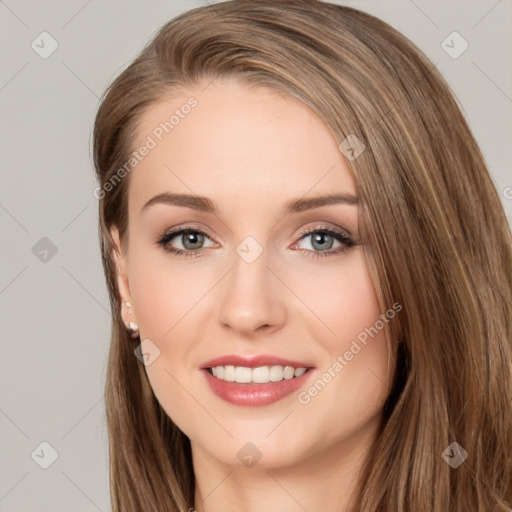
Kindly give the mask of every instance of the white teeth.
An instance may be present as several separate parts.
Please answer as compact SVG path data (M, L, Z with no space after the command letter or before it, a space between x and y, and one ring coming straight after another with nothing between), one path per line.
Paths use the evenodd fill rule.
M223 374L221 377L223 380L232 382L235 381L235 367L231 365L226 365L228 366L222 367L219 368L223 368Z
M288 380L294 377L294 373L295 371L293 367L287 366L286 366L283 371L284 379ZM305 369L304 370L305 372Z
M263 367L252 368L252 382L259 383L264 383L269 382L270 378L269 379L270 374L268 365Z
M224 366L219 366L211 368L213 376L222 380L240 383L260 383L277 382L284 379L287 380L303 375L307 370L306 368L295 368L288 366L284 367L280 365L256 367L256 368L241 367L229 365Z
M306 369L304 368L297 368L294 373L295 377L298 377L305 373Z
M252 378L252 371L250 368L242 367L236 367L235 370L235 381L239 383L247 383L251 382Z
M270 369L269 374L270 381L275 382L276 382L280 381L284 379L284 370L282 366L277 365L275 366L271 366Z

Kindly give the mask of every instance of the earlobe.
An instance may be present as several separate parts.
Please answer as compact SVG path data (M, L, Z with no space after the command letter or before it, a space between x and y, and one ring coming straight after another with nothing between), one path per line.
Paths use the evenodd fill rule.
M126 306L127 316L129 320L127 328L129 331L132 338L138 338L139 336L139 330L138 325L131 319L134 317L132 309L132 306L130 302L123 302L123 305ZM126 327L126 323L125 321L125 325Z
M111 254L115 265L116 280L121 301L121 314L125 327L129 330L132 337L136 339L139 335L138 327L135 314L131 302L127 269L126 258L122 250L122 246L120 240L119 232L116 226L113 226L110 231L112 239L114 243Z

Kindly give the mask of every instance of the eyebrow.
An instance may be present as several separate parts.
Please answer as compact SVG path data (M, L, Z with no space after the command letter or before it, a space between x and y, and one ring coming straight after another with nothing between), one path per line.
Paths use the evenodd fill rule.
M292 213L296 213L321 207L334 204L358 205L359 201L358 197L354 195L346 193L334 193L327 195L296 199L290 201L285 204L281 213L282 216ZM141 210L142 213L154 204L164 204L189 208L199 211L209 213L216 214L217 210L214 203L210 199L205 197L186 194L178 194L165 192L155 196L145 203Z

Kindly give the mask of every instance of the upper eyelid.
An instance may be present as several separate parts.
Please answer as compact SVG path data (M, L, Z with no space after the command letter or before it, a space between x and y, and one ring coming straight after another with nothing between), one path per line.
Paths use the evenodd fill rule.
M332 231L335 233L330 233L331 236L340 235L351 240L352 234L346 228L336 227L336 228L324 225L325 226L320 225L316 226L310 226L310 227L301 229L297 236L299 236L298 241L316 232L328 231ZM179 227L164 231L161 237L173 236L169 239L172 239L184 232L189 231L198 232L207 236L211 240L216 244L215 238L211 235L207 229L191 225L186 225Z
M324 231L330 233L328 232L333 232L339 235L343 235L347 238L352 238L352 233L345 228L339 227L334 228L334 227L323 225L325 226L315 226L307 228L302 229L299 233L300 237L306 236L313 233L318 231L320 232Z
M185 226L170 229L166 230L162 233L161 237L171 236L171 234L173 238L187 231L191 231L198 232L205 235L214 242L216 238L212 236L207 229L200 227L184 225Z

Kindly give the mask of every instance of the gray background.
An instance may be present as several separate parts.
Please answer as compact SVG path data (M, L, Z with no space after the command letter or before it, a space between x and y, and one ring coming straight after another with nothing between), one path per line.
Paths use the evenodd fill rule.
M0 0L0 156L2 185L0 189L0 226L2 234L0 257L0 334L2 354L0 360L0 512L109 511L107 441L103 396L109 338L110 317L97 236L97 202L92 193L96 185L90 155L91 132L98 99L105 87L130 61L163 23L184 10L205 4L200 1L104 1L96 0L50 1ZM512 180L510 168L512 146L512 59L512 0L450 1L403 0L375 1L360 0L341 2L375 14L405 34L429 56L453 88L485 156L508 216L512 221ZM455 60L446 53L440 43L455 30L470 44L467 50ZM31 48L32 40L47 50L50 42L37 37L45 30L58 42L58 49L45 60ZM46 470L39 465L51 462L51 449L39 443L48 442L59 455Z

